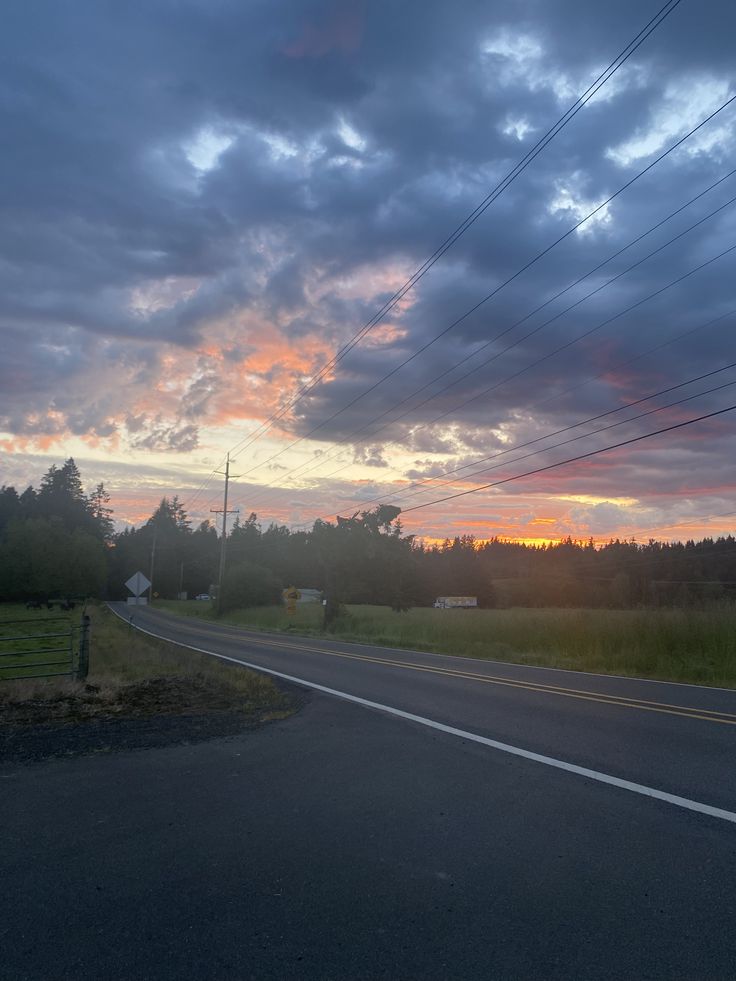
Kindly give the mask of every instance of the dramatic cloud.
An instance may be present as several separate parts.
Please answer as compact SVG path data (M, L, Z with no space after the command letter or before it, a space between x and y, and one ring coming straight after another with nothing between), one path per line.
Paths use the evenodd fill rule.
M606 205L607 199L736 92L733 52L736 8L723 0L679 6L547 148L387 316L313 386L312 379L502 179L655 12L629 0L607 7L572 0L463 5L316 0L150 3L23 4L10 0L1 41L0 110L5 148L0 164L3 235L0 241L0 438L4 482L36 480L49 463L72 451L97 474L115 465L115 504L124 519L139 515L137 473L152 468L151 500L176 486L185 498L237 443L246 496L266 517L296 522L380 495L414 504L532 469L735 404L736 384L733 369L575 430L574 424L721 367L734 358L736 223L736 102ZM407 524L431 538L464 530L529 538L644 533L726 512L735 486L733 416L726 417L408 516ZM686 403L562 446L560 442L691 395ZM536 261L536 257L601 204L592 218ZM207 516L209 500L192 500L193 514Z

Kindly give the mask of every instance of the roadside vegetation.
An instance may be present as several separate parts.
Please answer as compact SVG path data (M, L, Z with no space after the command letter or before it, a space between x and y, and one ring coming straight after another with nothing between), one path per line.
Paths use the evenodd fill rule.
M221 682L241 693L246 700L254 705L270 703L279 693L270 679L227 662L203 655L147 636L129 626L102 605L94 605L88 609L92 620L89 683L103 684L119 681L123 682L165 677L195 675Z
M16 676L46 675L69 670L72 659L72 647L79 644L78 628L82 611L40 608L29 610L22 604L1 604L0 609L0 683Z
M228 533L226 576L217 602L223 621L266 629L318 635L326 624L332 636L391 646L597 672L736 686L736 539L733 535L695 542L567 541L539 546L464 535L428 546L404 531L399 507L382 505L328 522L317 519L310 530L296 531L280 525L261 526L255 513L234 522ZM209 619L216 617L209 601L178 601L178 595L212 595L219 577L221 540L208 520L194 528L179 499L163 498L150 517L138 527L116 532L104 484L85 492L79 470L72 458L46 472L37 489L0 486L0 603L67 604L84 596L123 599L130 576L141 570L152 578L151 595L170 609ZM200 657L137 637L96 609L92 645L91 685L97 676L132 682L179 673L219 670L230 679L230 668L203 663ZM292 619L279 604L283 589L292 586L321 593L326 606L300 606ZM476 597L479 610L432 610L436 596ZM237 684L261 685L261 680L248 682L241 668Z
M419 607L398 615L388 607L349 605L333 624L328 636L386 646L526 664L736 688L736 608L731 603L700 609L613 610L563 609L443 610ZM320 605L300 605L292 616L282 607L253 607L229 612L218 621L260 629L311 635L323 635ZM210 602L163 602L156 605L171 612L218 620Z
M287 716L293 709L293 699L279 690L271 680L246 669L147 637L122 622L104 606L93 605L86 607L91 619L89 676L83 682L68 678L31 679L0 682L0 734L3 727L57 722L73 723L91 719L211 713L236 713L249 723L266 721ZM24 607L5 605L0 611L2 620L31 615Z
M576 609L699 608L717 601L736 601L736 538L732 535L696 542L572 541L536 545L502 540L490 526L480 539L467 534L429 545L404 532L398 506L382 505L328 522L317 519L310 530L294 531L283 525L262 526L254 512L242 521L238 515L227 535L227 576L219 599L223 610L274 604L285 587L319 589L327 601L327 619L337 617L342 604L388 605L397 611L428 606L441 595L472 595L487 609L544 608ZM115 531L111 502L103 483L87 491L73 458L45 473L38 488L0 487L0 602L49 601L90 597L123 599L128 593L125 583L138 570L153 580L152 595L168 599L212 593L219 576L221 542L214 525L207 520L194 527L180 500L163 498L148 519L135 528Z

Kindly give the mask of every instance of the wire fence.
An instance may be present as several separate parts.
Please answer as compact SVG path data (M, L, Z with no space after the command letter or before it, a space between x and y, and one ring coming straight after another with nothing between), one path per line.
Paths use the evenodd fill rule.
M83 612L75 615L70 611L67 615L31 616L0 620L0 681L56 677L65 676L82 680L87 677L89 661L89 617Z

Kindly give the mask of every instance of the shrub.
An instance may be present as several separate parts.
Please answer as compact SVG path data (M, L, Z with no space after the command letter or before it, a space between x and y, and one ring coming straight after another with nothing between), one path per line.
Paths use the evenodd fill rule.
M247 607L276 605L281 602L282 585L271 570L258 564L245 561L230 567L227 572L221 598L221 612Z

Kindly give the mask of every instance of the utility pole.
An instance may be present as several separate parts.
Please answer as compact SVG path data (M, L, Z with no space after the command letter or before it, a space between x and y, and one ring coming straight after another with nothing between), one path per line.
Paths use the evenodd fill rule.
M149 577L150 583L148 593L148 598L149 606L152 602L153 594L153 588L154 568L157 537L157 528L154 523L152 546L151 551L150 572Z
M226 466L225 471L216 471L219 473L224 473L225 478L223 508L222 510L216 509L211 509L211 513L222 514L222 533L220 557L217 599L217 607L219 613L222 607L222 600L221 599L224 582L226 555L227 531L227 520L228 514L235 513L239 513L239 509L232 510L228 510L228 498L229 480L239 475L230 475L230 455L228 451L226 462Z

